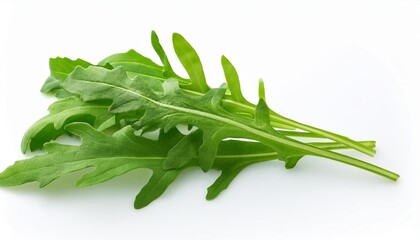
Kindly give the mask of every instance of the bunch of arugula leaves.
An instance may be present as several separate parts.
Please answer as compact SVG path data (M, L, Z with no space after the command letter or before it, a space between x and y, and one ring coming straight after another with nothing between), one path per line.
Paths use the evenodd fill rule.
M36 181L43 187L59 177L71 172L93 167L95 169L82 176L77 182L78 187L88 186L106 181L134 169L145 168L152 170L152 176L136 197L134 205L136 209L144 207L160 196L184 169L192 167L201 167L204 172L214 168L222 173L209 188L206 198L210 200L218 196L244 168L256 163L278 159L285 162L286 168L293 168L302 157L308 155L326 158L364 169L396 181L399 176L392 172L335 151L339 149L353 149L371 156L375 154L375 141L357 141L289 119L272 111L265 102L263 81L259 81L259 102L255 105L245 99L241 91L237 72L229 60L223 56L221 62L227 82L218 88L211 88L207 85L201 62L195 50L180 34L173 34L173 45L177 56L188 73L189 79L181 77L174 72L156 34L152 32L152 44L163 65L156 63L133 50L109 56L96 65L80 59L56 58L50 60L51 73L41 90L45 94L54 95L58 100L50 106L48 115L36 122L24 135L21 147L23 152L45 150L45 154L16 162L0 174L0 186L13 186ZM63 135L79 136L82 143L78 146L61 144L53 140ZM159 130L157 139L145 138L143 133ZM184 134L178 129L180 125L188 126L189 132ZM320 141L309 142L301 140L315 138Z

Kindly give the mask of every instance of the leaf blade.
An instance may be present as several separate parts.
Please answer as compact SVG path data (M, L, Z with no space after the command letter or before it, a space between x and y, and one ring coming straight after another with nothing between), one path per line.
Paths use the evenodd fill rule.
M61 98L69 96L67 93L63 92L61 85L65 80L70 73L78 66L86 68L92 64L82 59L78 59L74 60L67 58L55 57L57 58L50 58L49 62L50 70L50 75L42 87L41 92L45 94L51 94Z
M180 170L168 170L166 171L159 168L153 169L153 174L146 185L142 188L138 195L136 196L134 204L135 209L140 209L145 207L158 198L163 194L172 182L176 179L180 172Z
M235 68L231 62L224 56L222 56L221 61L228 88L230 95L230 96L234 101L242 103L248 105L252 105L250 102L245 99L242 93L238 74ZM241 109L237 109L238 112Z
M27 130L21 142L21 151L25 154L28 150L33 151L43 148L42 147L45 143L55 139L65 133L64 128L66 125L72 122L85 122L97 127L115 115L108 111L109 105L102 103L86 103L75 97L70 97L58 101L52 104L49 108L50 114L40 119Z
M173 46L176 54L181 63L184 67L188 74L191 81L191 83L184 86L185 89L199 91L197 92L206 93L210 89L206 82L206 80L202 64L200 59L197 53L191 45L187 42L183 36L175 32L172 37L173 42Z

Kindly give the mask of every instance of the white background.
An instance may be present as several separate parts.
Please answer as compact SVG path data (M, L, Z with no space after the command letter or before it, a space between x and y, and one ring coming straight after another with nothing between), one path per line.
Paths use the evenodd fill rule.
M80 173L71 174L40 190L35 184L0 190L0 239L285 239L289 240L308 239L395 239L420 240L419 167L418 140L420 116L418 108L420 71L420 1L175 1L8 1L0 0L0 170L4 169L16 160L26 158L19 152L20 140L27 128L47 112L47 106L54 100L42 96L39 90L49 73L48 58L58 56L85 59L94 63L111 54L133 48L157 61L149 40L151 30L156 30L177 71L184 73L172 50L171 32L179 32L189 40L201 56L210 85L216 87L224 81L219 57L224 53L234 63L241 77L244 93L252 101L256 102L258 78L265 79L268 102L272 108L288 117L362 140L377 139L377 156L372 159L357 153L348 153L400 173L401 179L395 183L364 171L324 159L307 157L293 170L286 170L281 162L275 161L253 166L243 172L219 198L210 202L205 200L206 189L218 175L215 171L205 174L196 169L183 173L162 197L143 210L133 210L133 199L150 174L146 171L139 170L97 186L79 189L73 187Z

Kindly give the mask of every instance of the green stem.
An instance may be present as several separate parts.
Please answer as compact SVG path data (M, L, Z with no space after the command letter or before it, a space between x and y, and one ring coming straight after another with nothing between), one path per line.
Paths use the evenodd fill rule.
M313 138L323 138L323 137L317 134L309 132L292 131L288 130L277 130L277 132L283 135L292 137L296 137Z
M282 116L272 111L270 113L271 123L273 127L277 127L285 129L299 129L315 134L319 137L327 138L334 141L339 142L356 150L370 156L374 156L375 150L362 145L356 141L340 135L324 130L304 124ZM222 103L227 106L253 114L255 110L255 105L248 105L233 101L229 99L222 99Z
M325 154L321 155L324 157L327 157L333 160L357 167L387 178L396 182L400 175L375 165L356 159L349 157L334 152L330 152L329 157ZM278 153L274 151L241 155L241 159L245 162L250 162L246 165L249 165L261 162L270 161L278 158ZM329 150L348 149L349 147L345 145L339 143L331 142L310 142L309 145L316 147L321 150ZM364 146L373 148L375 145L375 141L360 141L359 144ZM226 159L230 158L234 159L238 158L235 156L219 155L216 157L215 166L219 165L218 164L218 158L222 159Z
M357 167L374 173L383 176L392 180L395 181L399 178L399 175L393 172L389 171L385 169L371 164L354 158L330 151L326 151L326 149L321 151L323 152L318 155L321 157L329 158L336 161L340 162ZM316 152L317 151L313 150L312 151L316 153Z
M374 149L368 148L357 142L348 138L331 132L314 127L301 123L298 122L293 120L276 114L276 115L272 114L274 115L270 115L271 118L283 123L283 124L287 124L294 127L319 135L343 144L361 152L370 156L374 156L376 152Z
M396 181L399 177L399 175L395 173L374 165L355 159L358 161L352 162L343 162L360 168L361 168L374 173L388 178L394 181ZM326 143L320 142L315 142L311 143L307 143L309 144L323 149L330 150L347 149L350 147L340 144L341 143L330 142ZM360 141L356 143L363 145L363 146L373 148L377 145L375 141Z
M350 149L350 147L340 143L334 142L310 142L309 145L312 145L321 148L331 150L337 150L346 149ZM376 142L374 141L358 141L358 143L366 147L372 148L376 147Z

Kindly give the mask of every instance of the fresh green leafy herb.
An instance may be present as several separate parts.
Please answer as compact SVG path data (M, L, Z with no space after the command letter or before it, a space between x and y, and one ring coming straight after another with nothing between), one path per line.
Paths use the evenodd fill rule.
M279 159L285 161L287 168L293 168L302 155L310 155L328 158L362 168L390 178L396 178L393 174L351 157L334 152L325 150L299 142L281 134L273 129L269 121L269 110L262 96L256 108L254 123L240 116L225 111L221 105L221 100L227 90L223 87L211 89L204 96L190 96L182 92L176 80L172 79L168 80L163 83L152 78L138 76L133 79L129 78L121 66L113 70L96 67L90 67L86 69L77 67L65 82L64 87L69 92L79 94L85 102L108 99L113 101L109 111L116 113L132 112L142 109L146 110L145 114L134 126L147 130L161 128L168 130L180 124L188 124L196 126L203 131L203 142L199 149L199 162L203 170L207 171L212 167L219 143L225 138L244 138L258 141L275 150L278 154ZM170 163L181 168L182 164Z
M207 199L215 199L243 169L256 163L278 159L285 162L285 168L293 168L301 158L308 155L326 158L361 168L396 181L399 176L395 173L335 151L339 149L353 149L372 156L375 152L375 141L357 141L286 118L272 111L266 104L264 83L260 79L258 105L251 104L242 94L238 75L234 67L226 57L222 56L222 66L227 82L218 88L209 88L199 56L189 43L179 34L173 34L174 51L189 75L184 78L175 73L155 32L152 32L152 44L162 63L158 64L133 50L109 56L96 65L80 59L56 58L50 60L51 73L41 90L44 94L53 95L59 99L49 107L50 114L39 120L28 130L23 138L21 147L23 152L45 149L46 153L29 159L18 161L0 174L0 186L14 186L36 181L42 188L60 176L94 166L94 170L82 176L77 182L77 186L82 187L103 182L137 168L144 168L152 170L152 176L136 197L134 204L135 208L143 208L159 197L184 169L192 167L201 167L205 173L212 168L222 173L208 189ZM61 135L74 135L80 137L82 144L78 146L60 144L53 141ZM159 129L158 140L150 140L136 133L138 129L145 133ZM183 134L176 128L180 125L188 126L190 132ZM301 137L319 139L315 142L302 141ZM246 139L253 141L237 140Z
M97 128L102 129L108 128L101 124L106 124L115 125L115 114L108 112L109 104L98 102L91 102L87 103L78 98L70 97L58 101L52 104L49 108L50 114L41 119L28 129L23 138L21 148L24 153L29 150L34 151L42 148L45 143L57 138L65 133L64 128L69 122L84 122L89 123Z
M189 79L182 78L174 72L155 32L152 32L152 45L162 61L163 66L160 66L148 58L132 50L125 53L115 54L108 57L101 61L98 65L109 69L119 67L123 67L129 77L144 76L158 80L162 82L171 78L177 79L180 83L181 89L191 95L202 96L208 89L201 62L196 52L192 47L183 37L178 34L174 34L173 41L175 50L182 64L187 68L187 72L191 75ZM225 109L236 114L248 115L252 119L255 110L255 106L244 98L241 92L239 78L235 68L224 55L221 60L227 83L227 93L222 100L222 104ZM304 124L282 116L270 110L270 118L272 127L287 129L291 130L298 129L305 131L316 137L321 137L342 143L354 149L371 156L375 155L375 150L364 146L346 137ZM83 60L79 59L73 61L67 58L56 58L50 60L51 77L61 84L56 83L59 87L52 89L43 88L43 92L51 94L56 91L60 94L66 96L67 92L60 86L68 75L76 66L85 67L93 65ZM194 60L194 64L188 64L188 57Z
M44 187L57 178L68 173L92 167L96 169L82 176L77 182L77 187L84 187L104 182L132 170L140 168L146 168L153 171L152 177L140 192L135 201L135 208L142 208L160 196L181 171L186 168L198 166L197 156L181 169L163 171L162 166L170 149L188 136L183 135L175 127L166 133L161 131L157 140L151 140L134 134L134 129L128 125L110 136L95 129L87 123L72 123L65 126L66 131L81 138L82 143L80 146L66 145L53 142L45 144L46 154L36 156L30 159L18 161L0 174L0 186L14 186L36 181L39 182L40 187ZM261 144L253 142L246 142L230 140L221 142L215 160L214 168L222 170L222 174L209 189L207 198L212 199L225 189L238 173L244 168L252 164L275 159L277 153ZM323 149L345 149L345 145L333 143L311 143ZM360 142L365 146L373 147L375 142Z

